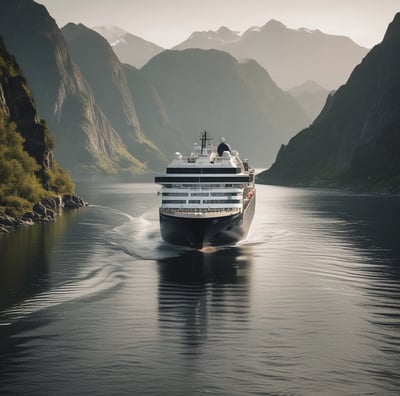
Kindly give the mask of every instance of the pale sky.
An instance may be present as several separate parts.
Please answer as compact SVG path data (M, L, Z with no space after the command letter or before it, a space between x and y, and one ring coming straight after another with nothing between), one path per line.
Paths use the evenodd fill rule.
M252 26L262 26L271 19L279 20L290 28L301 28L318 29L329 34L346 35L362 46L370 48L381 41L388 25L392 20L396 12L400 12L400 0L35 0L45 6L61 28L68 22L82 23L89 27L99 25L118 26L127 31L161 46L165 48L169 48L185 40L194 31L217 30L221 25L241 32Z

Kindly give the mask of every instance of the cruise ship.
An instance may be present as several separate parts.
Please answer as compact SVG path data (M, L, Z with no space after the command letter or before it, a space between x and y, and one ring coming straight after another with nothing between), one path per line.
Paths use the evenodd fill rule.
M178 152L166 169L166 173L155 177L155 182L163 186L159 193L163 198L159 209L160 229L162 238L168 243L201 249L208 246L218 246L232 244L246 238L254 215L256 195L254 169L250 167L247 160L241 160L237 151L231 149L223 137L218 147L210 143L211 137L205 130L200 136L200 144L195 143L192 152L187 157Z

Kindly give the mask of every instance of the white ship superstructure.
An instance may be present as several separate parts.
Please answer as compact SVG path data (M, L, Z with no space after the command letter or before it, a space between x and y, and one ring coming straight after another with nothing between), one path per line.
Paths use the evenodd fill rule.
M237 152L231 149L224 142L217 148L209 143L209 136L205 131L201 137L201 145L195 143L192 153L186 157L177 152L173 161L168 165L165 175L156 177L155 181L162 185L160 215L161 234L166 241L177 244L200 247L208 245L232 243L243 238L247 233L246 220L243 216L251 206L251 219L254 213L255 190L254 183L254 170L249 167L247 161L241 161Z

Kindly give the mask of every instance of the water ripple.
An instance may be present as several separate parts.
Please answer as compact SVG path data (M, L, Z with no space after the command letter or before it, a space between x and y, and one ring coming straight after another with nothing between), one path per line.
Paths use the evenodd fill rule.
M2 312L0 319L0 325L9 325L15 322L40 311L54 307L77 299L81 299L99 295L104 292L108 291L121 284L127 276L126 272L122 269L114 265L104 264L103 266L97 267L91 270L87 269L73 279L62 284L57 285L44 292L40 293L17 304Z

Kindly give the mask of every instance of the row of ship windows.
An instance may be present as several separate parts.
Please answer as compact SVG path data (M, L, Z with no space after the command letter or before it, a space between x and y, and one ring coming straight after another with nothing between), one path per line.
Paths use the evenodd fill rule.
M183 176L179 177L171 176L155 176L155 182L161 184L184 183L207 183L214 182L219 183L217 182L224 183L238 183L249 182L251 178L247 175L243 176L238 176L234 175L236 176L231 176L227 177L219 176L211 177L213 176Z
M213 197L225 197L240 196L242 192L236 192L238 193L233 192L229 192L227 193L211 193L212 198ZM189 193L181 193L177 192L175 193L163 192L162 195L165 196L176 196L185 197L189 196ZM207 197L211 195L207 192L202 192L198 193L190 193L191 196L194 196Z
M229 184L202 184L204 183L198 184L163 184L163 187L168 188L192 188L196 189L203 188L201 189L220 188L230 188L235 187L235 188L239 187L237 185Z
M169 174L237 174L241 172L241 168L235 167L237 168L225 168L221 167L215 168L208 167L204 168L199 168L189 167L187 168L167 168L166 173Z
M201 200L187 200L189 201L183 200L162 200L163 205L164 204L187 204L185 203L194 204L201 204L199 203L208 204L221 204L232 203L237 204L241 203L241 200L229 199L231 200L202 200L202 203Z

